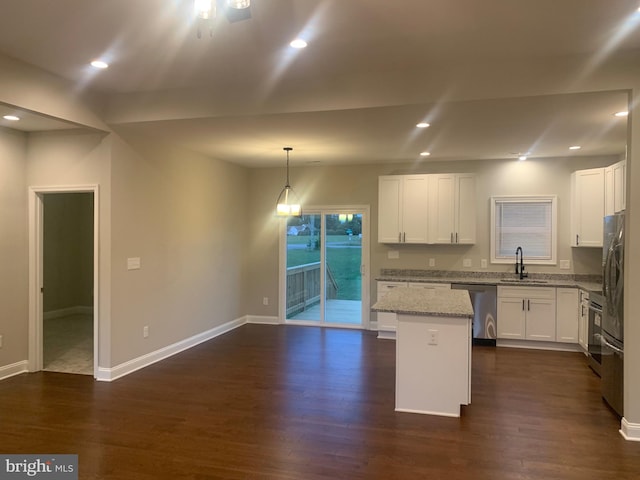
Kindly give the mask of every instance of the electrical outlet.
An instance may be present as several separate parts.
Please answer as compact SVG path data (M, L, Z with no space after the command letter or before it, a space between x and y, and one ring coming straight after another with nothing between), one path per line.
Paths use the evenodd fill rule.
M390 250L387 255L388 257L388 259L398 259L400 255L399 256L399 251L394 250Z
M486 267L487 269L487 259L481 259L481 268L485 269Z
M435 258L429 258L428 263L429 267L435 267L436 263Z
M264 306L268 306L269 304L269 297L263 297L263 304Z
M472 260L469 258L465 258L467 259L463 259L463 267L472 267Z
M0 335L0 348L4 347L3 346L3 337L4 336Z
M569 270L570 268L570 260L560 260L560 269Z
M127 269L130 270L136 270L141 268L141 261L140 257L134 257L130 258L127 258Z
M431 345L438 345L438 336L439 330L429 329L428 332L428 344Z
M144 326L143 329L143 338L148 338L149 334L149 328L148 326Z

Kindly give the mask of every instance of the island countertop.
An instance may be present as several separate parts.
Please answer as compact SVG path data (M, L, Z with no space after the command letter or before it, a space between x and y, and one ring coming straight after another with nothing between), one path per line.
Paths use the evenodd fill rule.
M472 318L474 313L468 292L464 290L428 290L405 287L398 287L390 291L372 306L372 311L381 312L390 312L402 314L451 317L465 317Z

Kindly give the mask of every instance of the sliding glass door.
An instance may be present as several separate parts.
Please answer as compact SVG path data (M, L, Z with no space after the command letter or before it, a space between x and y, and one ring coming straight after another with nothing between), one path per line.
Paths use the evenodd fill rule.
M361 327L363 323L363 228L364 212L355 210L320 209L316 212L312 211L300 218L296 217L288 219L286 229L286 320L290 322L338 325L342 326Z

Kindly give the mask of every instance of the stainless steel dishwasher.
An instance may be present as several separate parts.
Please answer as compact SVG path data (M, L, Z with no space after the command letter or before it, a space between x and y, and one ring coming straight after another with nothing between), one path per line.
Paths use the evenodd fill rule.
M480 345L488 345L495 346L497 335L497 287L494 285L470 284L466 284L452 283L451 289L461 289L469 292L474 312L473 325L473 344Z

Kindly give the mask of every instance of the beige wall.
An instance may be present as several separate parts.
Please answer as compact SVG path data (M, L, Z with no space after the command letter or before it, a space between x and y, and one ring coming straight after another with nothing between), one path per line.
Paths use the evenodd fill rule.
M0 333L3 337L3 345L0 349L0 368L26 359L28 351L28 334L27 270L28 262L27 239L27 198L25 188L27 135L12 130L0 128L0 286Z
M26 186L35 187L66 187L99 185L98 199L100 228L99 235L99 296L98 300L99 318L99 332L101 344L98 354L98 362L100 366L110 366L110 323L111 219L110 195L111 173L111 138L102 134L74 132L29 134L28 146Z
M71 122L79 126L93 128L104 131L109 130L98 115L102 108L102 100L97 94L90 95L69 82L38 68L0 54L0 102L35 112L41 113L54 118Z
M570 173L576 170L608 165L616 162L618 157L584 157L537 160L533 159L524 162L508 161L425 162L413 165L372 165L341 167L291 167L291 182L294 189L301 197L304 205L335 205L354 204L371 206L371 301L375 301L375 278L382 268L397 268L428 269L428 258L435 258L437 270L480 270L480 260L489 257L489 200L492 195L558 194L559 223L559 259L571 259L572 270L559 270L558 266L528 266L529 272L578 273L600 274L601 251L597 249L573 249L569 246L570 234ZM377 243L378 208L377 201L378 175L422 173L476 173L477 219L477 243L472 246L426 245L387 245ZM258 315L278 315L277 300L266 307L261 304L262 297L278 298L278 221L273 215L275 201L284 181L284 169L252 169L250 173L251 247L252 276L250 280L247 312ZM488 271L506 272L512 270L510 265L489 265ZM400 259L389 260L387 255L390 250L399 250ZM472 269L462 268L462 258L471 258L473 265Z
M624 414L625 419L631 423L640 424L640 314L634 298L640 284L640 251L637 247L640 243L640 109L640 83L633 91L629 104L634 107L629 117L629 160L627 164L627 197L625 221L625 268L624 281L625 285L624 312Z
M93 307L93 258L94 248L93 235L94 231L93 200L93 193L52 193L43 195L44 216L43 243L43 279L44 283L43 304L43 312L49 312L79 306Z
M112 367L119 364L241 317L246 313L244 302L248 221L246 213L247 173L244 168L211 159L195 153L161 145L154 140L114 138L112 182ZM141 270L127 270L127 258L140 257ZM149 326L149 338L143 339L143 326Z

